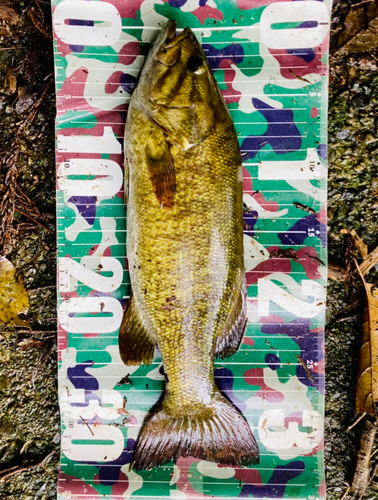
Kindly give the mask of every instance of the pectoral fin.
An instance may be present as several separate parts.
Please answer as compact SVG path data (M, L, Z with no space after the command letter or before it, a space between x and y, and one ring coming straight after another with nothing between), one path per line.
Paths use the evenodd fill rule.
M163 131L156 127L151 133L147 139L145 148L146 160L153 188L161 207L170 210L174 207L174 198L176 191L176 178L175 169L170 150L165 137Z
M143 324L132 297L125 311L119 333L119 350L122 361L127 365L135 365L143 363L147 365L151 364L154 358L155 344L148 334L147 330Z
M232 308L230 312L223 330L216 340L216 355L223 359L232 355L238 351L244 335L247 324L247 314L246 285L244 279L242 285L237 294Z

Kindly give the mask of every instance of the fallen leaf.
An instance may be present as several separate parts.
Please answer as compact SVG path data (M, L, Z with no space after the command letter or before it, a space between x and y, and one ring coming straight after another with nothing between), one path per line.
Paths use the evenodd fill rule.
M367 29L363 29L355 36L344 45L340 52L348 54L352 53L361 52L371 51L373 49L378 47L378 17L375 17L369 24Z
M354 243L362 258L366 259L368 255L368 248L366 244L362 240L354 229L353 228L350 232L351 235Z
M328 278L335 281L345 281L346 279L346 269L334 263L330 262L328 264Z
M365 51L377 46L377 35L375 32L378 13L378 6L375 1L364 5L355 6L351 6L350 10L347 15L344 22L344 29L339 32L337 38L337 52L349 53L361 51L361 47L363 46L362 51Z
M367 274L373 266L374 267L378 262L378 247L377 247L364 259L360 266L360 270L363 275Z
M4 88L5 92L9 95L15 93L17 89L17 78L13 73L13 68L10 68L6 74L4 80Z
M0 4L0 21L5 21L14 24L18 23L20 18L14 9L6 5L2 4Z
M46 346L47 345L43 342L39 340L33 339L26 339L22 341L17 345L24 351L28 350L31 348L35 348L44 349Z
M363 318L361 346L359 356L359 361L357 378L356 399L356 413L365 413L376 416L376 405L378 398L378 303L378 295L374 294L374 285L364 282L366 293L366 300Z
M16 270L11 262L3 256L0 260L0 324L5 324L15 326L30 327L28 322L19 318L18 315L22 313L27 313L29 306L29 297L20 276L16 276Z

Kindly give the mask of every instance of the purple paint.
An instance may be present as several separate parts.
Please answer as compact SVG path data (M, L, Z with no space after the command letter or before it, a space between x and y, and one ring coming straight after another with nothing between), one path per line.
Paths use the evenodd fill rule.
M179 8L186 4L187 0L169 0L169 5L172 7Z
M294 112L290 109L277 109L272 107L256 98L252 98L252 102L254 106L264 117L267 121L268 125L266 132L259 136L252 136L245 138L241 146L241 152L245 154L244 158L249 159L254 158L262 147L270 145L274 152L281 155L301 149L302 139L301 134L298 128L294 122Z
M239 494L239 498L246 498L250 497L259 498L283 498L287 484L291 480L299 476L305 469L305 464L301 461L292 461L285 465L276 467L273 472L271 477L266 485L259 486L251 484L244 484L241 493Z
M67 369L67 374L70 381L76 389L83 389L87 391L99 390L99 384L97 380L94 376L87 373L86 369L91 367L95 364L91 359L82 363L76 365Z
M318 145L317 150L319 157L325 160L328 158L328 149L327 144L319 144L319 147Z
M278 370L281 366L280 362L280 358L276 355L272 353L268 353L265 357L265 361L269 368L273 370Z
M236 397L233 391L233 387L234 379L233 373L229 369L225 368L219 368L214 371L214 378L215 382L223 396L231 402L238 410L241 414L247 407L244 401L241 400Z
M136 87L138 82L138 79L133 76L126 73L125 73L121 75L120 79L120 83L123 90L130 94L132 94Z
M96 217L96 198L92 196L74 196L69 198L68 202L76 205L78 211L81 216L87 221L89 225L93 225Z
M300 357L310 372L313 380L308 377L307 369L300 363L298 363L296 373L299 380L305 385L309 387L316 387L322 393L324 393L324 374L315 371L318 365L323 363L324 359L324 355L321 349L321 343L323 336L323 331L310 331L310 319L299 318L289 323L268 323L261 326L261 332L266 334L279 335L287 335L297 344L300 350Z
M299 245L303 244L307 237L318 237L321 241L324 248L326 245L327 237L326 226L319 222L316 215L311 214L299 220L289 229L287 233L282 232L277 235L281 241L282 245Z
M220 49L216 49L215 47L210 44L203 44L202 47L204 51L210 66L213 69L217 69L222 61L226 59L230 59L233 63L238 64L242 62L244 58L244 52L242 46L239 44L234 44L228 45Z
M69 25L74 26L94 26L94 21L83 20L77 19L70 19L69 21ZM69 46L73 52L83 52L85 48L85 46L79 45L69 45Z

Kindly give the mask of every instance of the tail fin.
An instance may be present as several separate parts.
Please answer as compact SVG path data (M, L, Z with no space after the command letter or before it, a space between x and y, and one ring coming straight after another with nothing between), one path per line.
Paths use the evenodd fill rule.
M202 411L197 408L193 409L193 413L180 416L169 414L163 403L154 414L146 420L141 430L136 446L133 469L138 470L144 469L148 470L181 457L192 456L200 459L228 465L250 465L259 463L260 458L257 444L246 419L218 392L212 399L209 405L204 406Z

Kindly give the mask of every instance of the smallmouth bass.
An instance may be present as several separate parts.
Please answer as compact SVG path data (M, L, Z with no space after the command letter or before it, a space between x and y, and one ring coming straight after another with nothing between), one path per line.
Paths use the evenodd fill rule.
M233 123L202 49L191 30L187 27L176 37L176 23L170 20L162 30L148 56L129 106L125 136L126 158L126 184L128 220L127 250L132 288L132 297L125 312L119 335L120 356L126 365L152 362L156 343L161 353L166 377L165 397L144 422L137 441L133 469L138 470L152 468L183 456L191 456L228 465L246 465L259 463L259 452L255 439L246 420L220 392L214 382L214 356L226 357L238 351L246 325L246 288L243 261L242 170L240 151Z

